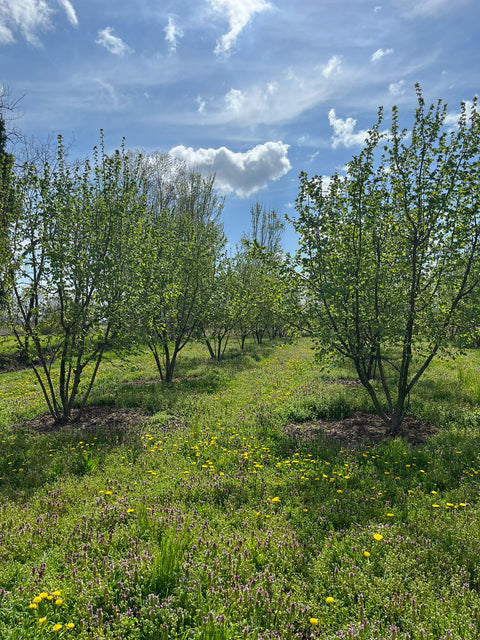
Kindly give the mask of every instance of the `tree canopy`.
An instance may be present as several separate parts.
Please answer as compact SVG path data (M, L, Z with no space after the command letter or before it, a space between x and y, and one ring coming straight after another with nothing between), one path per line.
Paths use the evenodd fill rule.
M335 174L326 187L321 177L302 174L294 226L300 237L296 263L310 308L319 346L324 353L333 351L351 360L377 411L393 435L397 432L409 406L410 393L437 353L445 345L462 303L478 289L480 272L480 121L475 100L472 109L463 104L455 128L447 127L447 108L441 101L427 108L417 86L418 104L411 129L400 128L398 108L393 107L390 131L382 131L383 109L367 137L363 150L348 163L345 177Z

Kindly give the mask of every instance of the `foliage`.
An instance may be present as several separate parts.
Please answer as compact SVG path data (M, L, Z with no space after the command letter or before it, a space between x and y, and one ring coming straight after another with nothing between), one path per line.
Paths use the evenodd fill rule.
M439 103L426 108L418 86L418 104L412 129L400 129L398 109L393 107L391 132L381 132L383 112L368 135L362 152L348 163L346 177L334 176L325 190L318 175L310 179L303 173L297 205L298 217L294 223L301 240L296 262L310 306L315 333L324 351L334 351L351 360L378 413L387 423L392 434L396 433L409 406L411 392L435 356L447 343L461 307L479 287L480 119L475 100L470 111L463 103L456 128L448 131L446 106Z
M144 237L141 244L141 249L133 267L137 280L135 295L132 299L131 317L134 318L140 339L145 340L153 354L161 378L168 382L172 381L178 355L200 327L212 291L216 264L224 243L223 231L219 219L223 203L214 193L214 178L204 178L198 174L184 174L181 169L177 175L169 176L173 186L166 200L165 189L156 192L147 179L146 186L153 198L144 226Z
M80 397L80 412L87 401L106 347L122 325L125 305L133 286L129 257L135 245L144 210L142 195L126 161L123 149L107 157L102 145L94 150L93 165L88 160L73 167L67 163L61 138L59 138L57 163L53 169L46 161L39 172L34 165L25 165L16 182L17 197L22 208L12 223L7 270L10 290L7 303L10 327L25 359L32 368L42 391L50 412L58 424L72 419L75 403ZM55 329L46 346L41 338L42 327L47 323Z

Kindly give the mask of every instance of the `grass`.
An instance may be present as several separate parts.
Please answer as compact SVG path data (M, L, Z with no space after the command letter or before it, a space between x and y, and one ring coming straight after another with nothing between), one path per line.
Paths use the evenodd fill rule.
M147 417L144 427L112 431L104 424L85 432L68 429L42 434L23 429L20 422L43 411L31 373L20 371L0 375L0 438L4 453L0 462L0 637L5 639L58 638L147 640L322 639L406 640L477 639L480 622L480 506L479 502L480 450L478 446L480 355L473 351L454 361L434 363L412 400L412 412L441 428L427 444L411 446L399 439L355 451L334 443L297 440L287 437L282 427L288 422L341 417L355 411L372 409L363 390L331 383L353 374L344 366L328 372L315 364L309 341L251 347L243 354L234 348L222 363L210 363L202 346L192 346L179 361L178 381L166 386L158 382L148 354L140 353L121 360L113 355L102 369L91 402L143 409Z

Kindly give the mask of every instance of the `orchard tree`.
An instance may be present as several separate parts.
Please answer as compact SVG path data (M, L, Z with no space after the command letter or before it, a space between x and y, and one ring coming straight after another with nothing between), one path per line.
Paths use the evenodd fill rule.
M135 295L132 299L132 318L136 324L135 331L146 342L154 357L161 379L167 382L172 381L178 355L188 342L199 333L213 292L215 269L219 256L224 246L223 229L219 219L224 203L215 193L213 177L203 177L197 173L186 173L182 165L167 163L170 172L167 178L153 174L154 182L147 176L147 191L151 200L145 227L145 237L137 262L136 273L138 280Z
M94 150L93 159L71 166L66 160L62 140L59 136L57 161L54 169L46 162L40 170L34 165L25 165L17 178L17 194L21 209L11 229L7 270L11 294L7 302L10 327L21 350L34 372L54 421L58 424L69 422L82 412L91 391L105 350L122 325L126 303L132 294L133 278L130 256L136 247L145 214L145 200L123 150L107 155L102 145ZM42 335L42 325L47 322L54 328L52 335L46 338Z
M378 413L386 424L389 435L396 435L408 409L411 392L437 353L448 343L450 331L462 306L478 291L480 270L480 120L475 100L472 107L462 104L456 128L448 128L446 105L440 102L427 108L417 85L418 105L411 130L400 128L398 109L393 107L390 132L382 132L383 111L379 111L378 121L367 136L363 150L348 163L346 177L335 175L325 189L321 177L302 174L294 226L300 237L296 266L310 304L315 333L324 352L334 351L351 360Z

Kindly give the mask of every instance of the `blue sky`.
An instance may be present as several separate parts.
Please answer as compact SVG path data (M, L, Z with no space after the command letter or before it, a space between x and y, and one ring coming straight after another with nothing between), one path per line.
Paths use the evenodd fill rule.
M406 118L415 109L415 83L420 82L426 101L444 100L453 114L462 102L480 93L480 3L476 0L279 0L0 0L0 84L14 97L24 96L16 110L23 115L16 123L27 137L43 138L57 132L74 141L70 154L84 157L98 141L100 128L104 128L107 148L116 148L125 136L127 148L168 152L189 162L195 169L216 173L218 187L226 196L224 214L225 230L232 246L249 227L250 208L256 201L283 214L293 215L300 171L329 176L360 150L365 130L375 122L379 104L388 109L396 103ZM295 235L289 227L285 236L286 249L295 249Z

